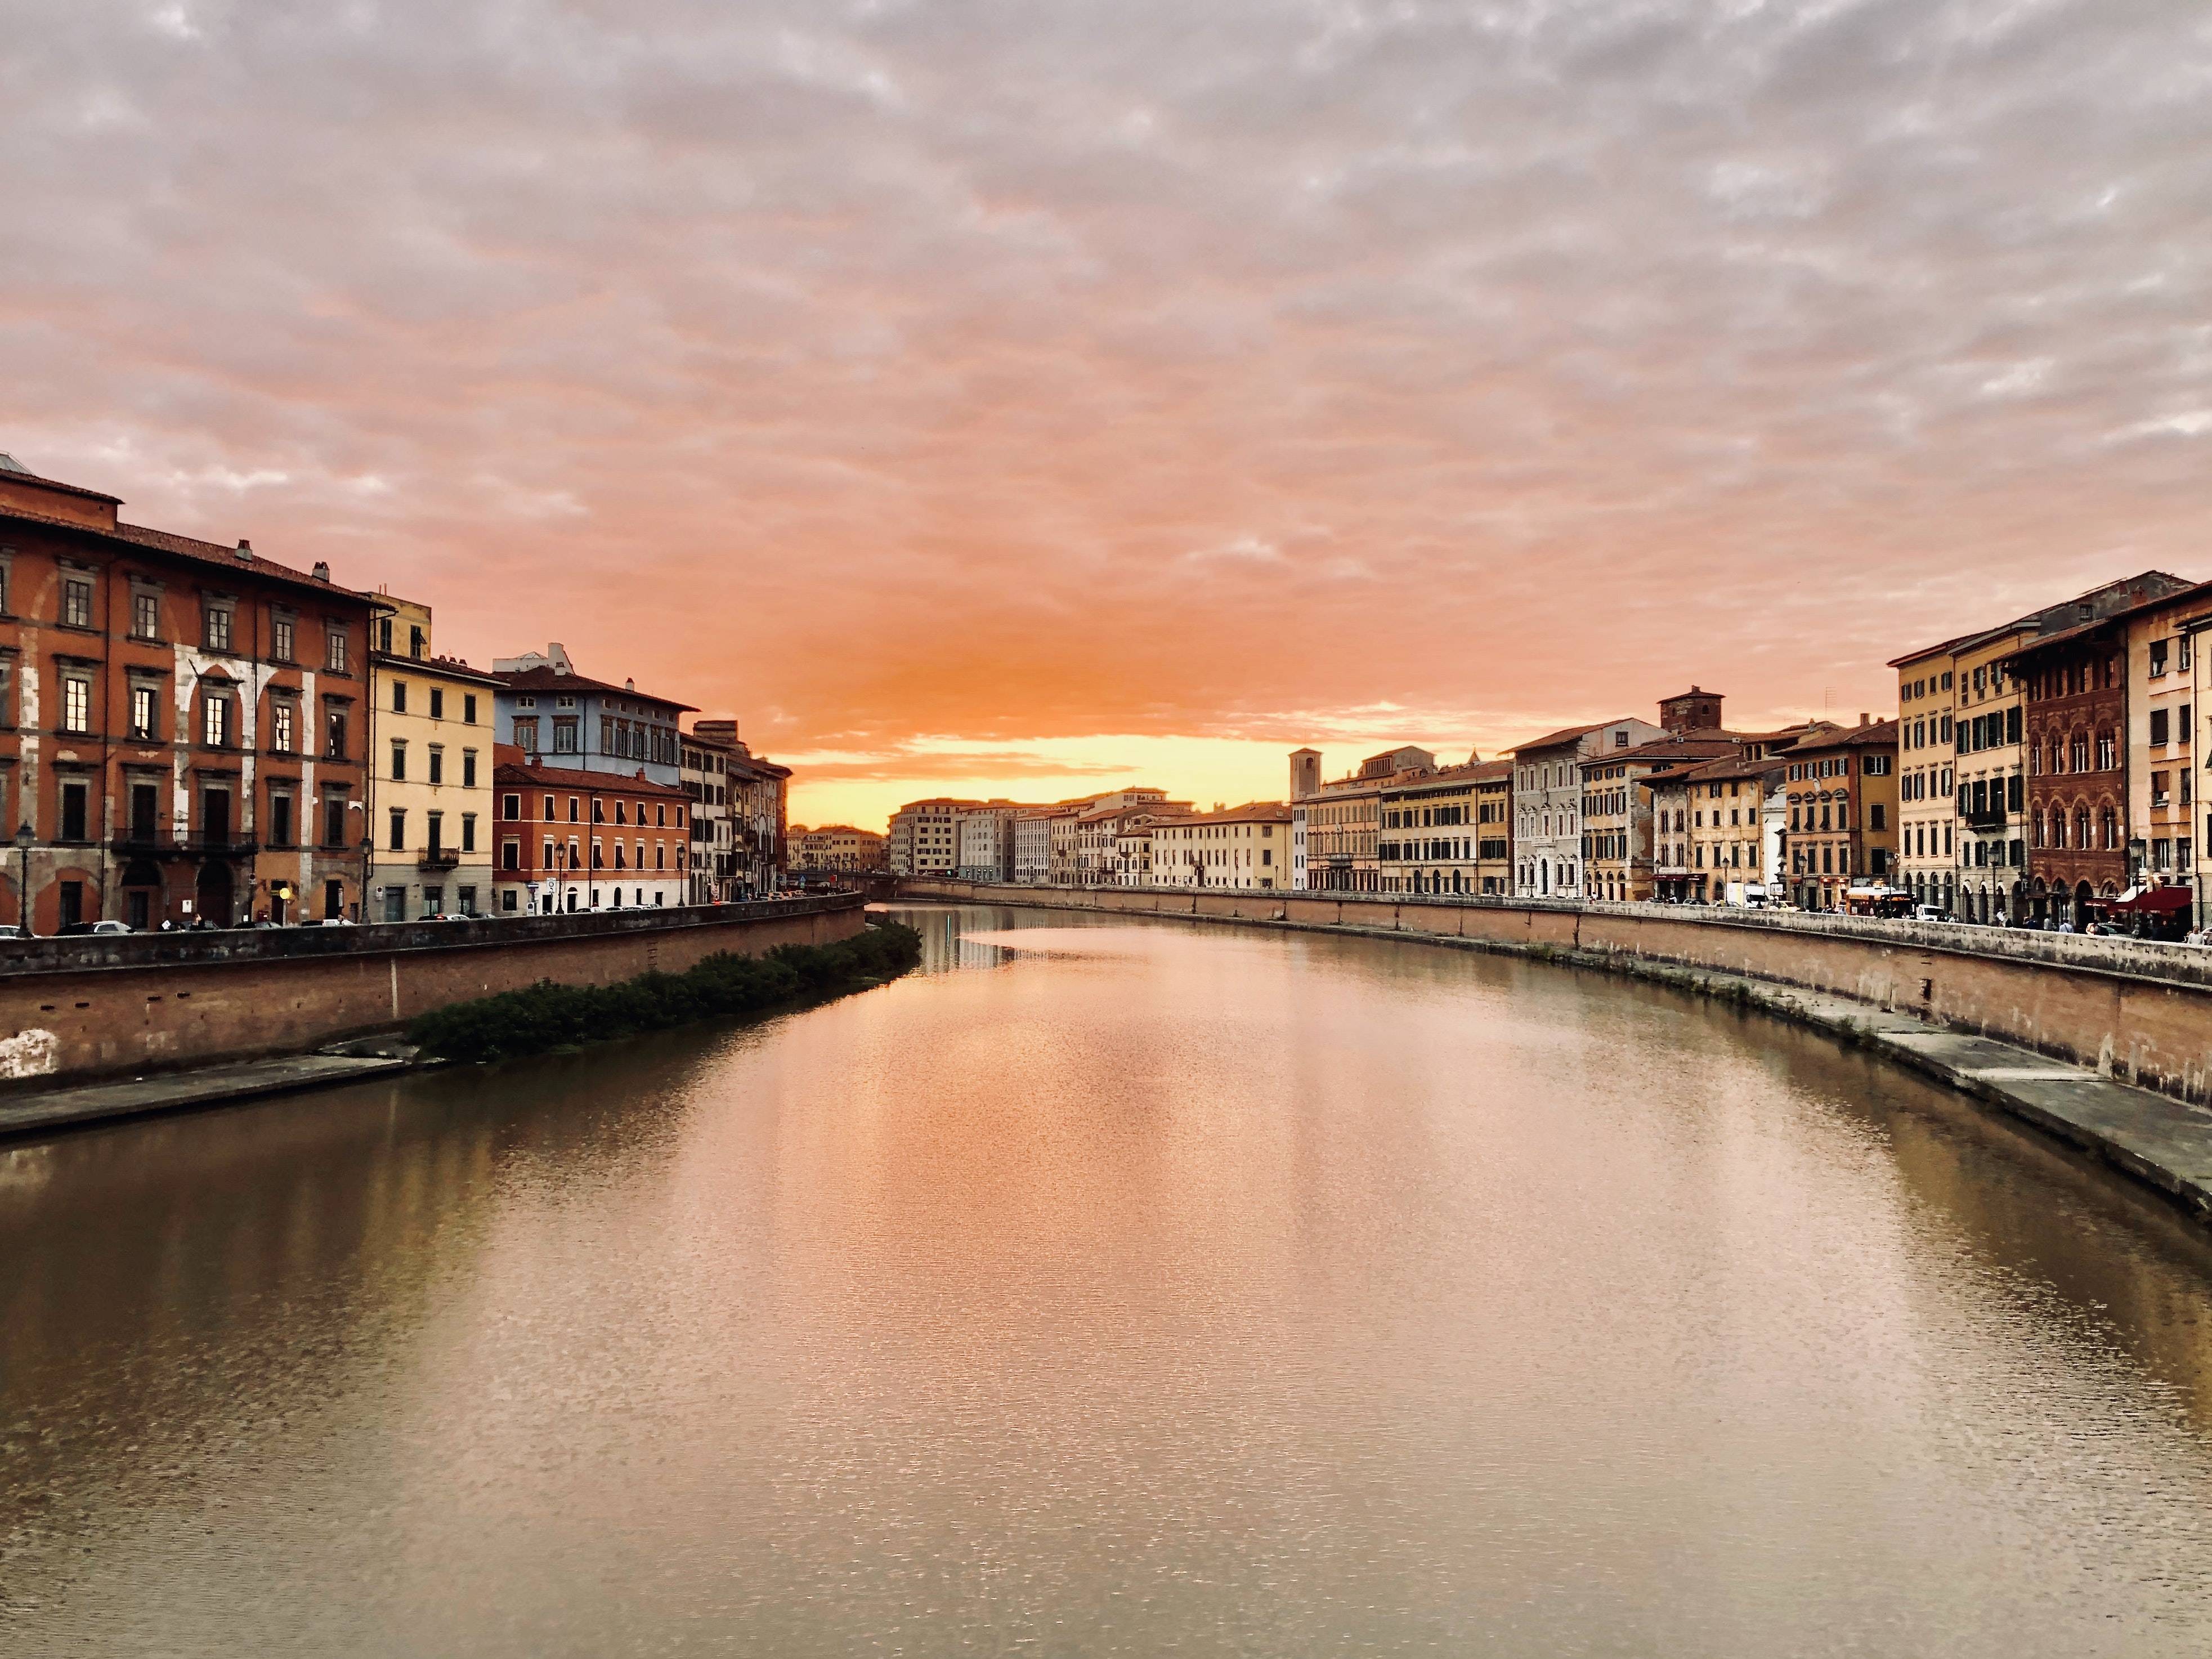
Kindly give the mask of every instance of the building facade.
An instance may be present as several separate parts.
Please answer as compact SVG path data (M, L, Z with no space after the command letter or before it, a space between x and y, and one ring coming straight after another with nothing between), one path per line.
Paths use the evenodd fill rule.
M481 915L489 908L494 885L492 750L497 678L456 659L437 657L432 647L433 615L428 605L380 594L376 597L369 666L374 732L370 751L373 844L369 873L370 912L375 921L402 921L434 915Z
M781 889L787 860L788 791L791 769L753 752L741 736L734 718L695 720L691 734L694 741L717 748L724 754L729 794L732 897L754 899L772 896Z
M1441 768L1425 776L1408 777L1384 787L1380 797L1381 821L1377 856L1382 892L1468 896L1480 892L1480 798L1486 766L1473 754L1468 763Z
M604 771L558 769L530 763L520 750L501 744L494 771L499 844L495 888L499 915L538 914L684 904L689 894L689 799L681 787Z
M1013 881L1018 884L1041 886L1051 884L1055 878L1054 828L1062 823L1072 825L1077 810L1073 803L1028 808L1016 817L1013 826Z
M792 831L792 867L796 871L858 874L881 872L888 867L886 836L845 824Z
M2212 584L2147 604L2128 616L2127 682L2128 812L2136 887L2189 889L2189 918L2199 923L2204 915L2197 874L2197 769L2196 665L2201 634L2212 629Z
M955 823L956 872L961 879L987 883L1006 883L1012 879L1015 823L1028 808L1013 802L997 800L962 809Z
M121 521L118 497L36 476L0 456L0 812L31 839L0 876L0 920L25 920L22 873L28 867L28 923L38 932L107 918L137 927L358 917L367 848L367 726L370 596L332 585L324 564L306 574L257 556L245 541L231 548Z
M952 876L957 863L957 820L961 811L979 806L982 803L954 798L933 798L903 805L891 816L887 834L887 853L891 873L899 876Z
M1583 769L1584 764L1662 738L1662 728L1632 716L1556 732L1514 750L1515 895L1522 897L1578 897L1584 891Z
M1742 744L1710 727L1692 734L1669 730L1658 739L1600 755L1582 763L1583 896L1616 902L1644 902L1657 892L1656 828L1654 799L1646 784L1654 776L1741 754ZM1719 698L1711 699L1717 714Z
M727 902L738 896L734 871L728 769L734 757L725 744L702 740L694 732L680 738L680 781L690 805L689 902L695 904Z
M1789 816L1785 834L1789 862L1786 878L1797 907L1808 910L1843 910L1853 889L1889 884L1897 870L1898 721L1869 720L1863 714L1859 725L1846 731L1817 731L1781 753Z
M1162 886L1249 891L1290 890L1290 808L1281 803L1264 802L1206 813L1165 814L1151 823L1149 856L1152 884Z
M679 788L682 783L680 716L693 706L636 691L634 681L617 686L579 674L562 645L556 641L544 652L494 660L491 672L501 681L496 709L496 741L519 748L530 763L634 778L641 773L653 783Z
M1304 808L1304 867L1307 890L1376 892L1382 891L1380 854L1382 790L1430 775L1437 769L1434 754L1413 745L1402 745L1364 759L1354 773L1341 780L1320 782L1320 755L1312 750L1295 750L1291 758L1294 787L1309 792L1292 805Z

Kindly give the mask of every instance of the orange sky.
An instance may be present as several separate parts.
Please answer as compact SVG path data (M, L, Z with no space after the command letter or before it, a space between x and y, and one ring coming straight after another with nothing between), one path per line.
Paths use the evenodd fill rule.
M1692 680L1727 691L1734 724L1888 708L1887 657L2130 570L2212 574L2199 550L2212 496L2212 232L2203 187L2212 49L2198 6L1942 0L1607 5L763 4L647 0L276 9L185 1L41 13L0 63L12 228L0 254L0 350L13 394L0 445L33 468L125 495L127 514L432 601L442 646L481 659L562 640L584 670L739 715L756 745L795 765L794 820L878 823L897 800L941 791L1054 799L1141 780L1206 802L1281 793L1285 750L1314 742L1334 772L1401 738L1455 757L1653 703Z

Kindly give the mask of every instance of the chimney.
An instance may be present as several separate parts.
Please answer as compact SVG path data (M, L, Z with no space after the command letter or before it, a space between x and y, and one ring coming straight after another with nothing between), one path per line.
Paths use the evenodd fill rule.
M250 540L246 538L240 538L236 545L235 556L242 562L252 561L254 556Z
M1865 711L1860 711L1857 719L1857 723L1860 727L1863 727L1870 724L1869 714Z
M625 690L634 694L635 689L634 678L625 678Z
M311 574L315 580L325 582L330 581L330 568L327 562L317 561L313 565Z

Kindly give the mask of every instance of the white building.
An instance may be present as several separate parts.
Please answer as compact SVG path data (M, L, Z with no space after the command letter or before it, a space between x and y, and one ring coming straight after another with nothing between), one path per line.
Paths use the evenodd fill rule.
M1662 727L1635 717L1622 718L1557 732L1514 750L1515 895L1521 897L1580 896L1583 871L1582 764L1612 750L1625 750L1665 736Z
M1012 878L1014 825L1020 814L1030 809L1012 802L996 801L961 808L955 819L956 872L961 879L987 883L1006 883Z
M1013 820L1012 878L1017 884L1047 885L1054 880L1054 839L1055 829L1063 824L1072 826L1077 809L1071 805L1028 809Z
M981 802L949 798L933 798L902 805L891 817L888 835L890 869L896 876L951 876L957 866L957 821L961 811L981 806Z

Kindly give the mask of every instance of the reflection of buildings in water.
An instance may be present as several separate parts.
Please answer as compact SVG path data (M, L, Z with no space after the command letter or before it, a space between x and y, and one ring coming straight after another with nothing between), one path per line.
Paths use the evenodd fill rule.
M2080 1349L2090 1370L2113 1344L2183 1396L2197 1425L2212 1430L2212 1328L2200 1320L2204 1283L2212 1279L2212 1243L2189 1222L2067 1151L1936 1085L1867 1056L1836 1056L1815 1033L1785 1032L1778 1050L1790 1057L1785 1074L1832 1098L1839 1060L1863 1068L1864 1083L1838 1104L1880 1127L1891 1164L1911 1194L1982 1262L2003 1271L1983 1276L1988 1292L2009 1299L2021 1317L2009 1330L2019 1340Z

